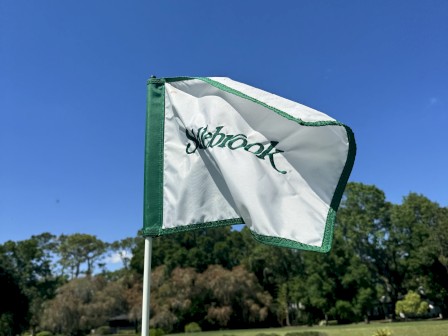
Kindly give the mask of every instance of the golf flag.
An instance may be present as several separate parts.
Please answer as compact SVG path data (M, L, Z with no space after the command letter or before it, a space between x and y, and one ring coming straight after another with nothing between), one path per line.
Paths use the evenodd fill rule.
M243 223L249 228L256 240L268 244L285 247L325 252L330 251L336 212L354 162L356 147L353 133L349 127L320 112L300 104L227 78L206 78L181 77L177 78L151 78L148 82L144 196L144 216L143 235L150 237L196 229Z

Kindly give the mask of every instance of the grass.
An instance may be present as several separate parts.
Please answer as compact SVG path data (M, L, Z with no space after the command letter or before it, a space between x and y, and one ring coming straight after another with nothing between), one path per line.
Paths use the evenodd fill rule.
M317 331L323 332L329 336L371 336L379 329L387 328L392 332L392 336L448 336L448 319L441 321L427 321L409 322L387 323L355 324L347 325L320 327L293 327L281 328L259 329L237 330L226 330L196 333L188 333L187 336L255 336L260 333L269 334L276 334L279 336L283 336L287 333L294 332ZM169 336L187 335L183 333L181 334L173 334Z

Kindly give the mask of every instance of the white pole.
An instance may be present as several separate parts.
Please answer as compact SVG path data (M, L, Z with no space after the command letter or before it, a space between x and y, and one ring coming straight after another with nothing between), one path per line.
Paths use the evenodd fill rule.
M152 237L145 237L145 242L144 265L143 291L142 310L142 323L141 336L149 336L149 329L150 297L150 287L151 265L152 241Z

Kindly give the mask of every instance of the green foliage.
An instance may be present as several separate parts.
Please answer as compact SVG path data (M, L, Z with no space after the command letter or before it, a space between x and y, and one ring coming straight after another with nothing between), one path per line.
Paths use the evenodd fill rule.
M140 237L133 238L129 237L124 239L116 241L114 241L111 245L110 243L109 249L117 254L120 258L123 264L123 269L128 270L130 266L131 256L132 256L132 252L136 247L139 242L144 240Z
M254 336L281 336L275 333L258 333Z
M327 334L323 332L319 331L305 331L301 332L290 332L285 334L285 336L327 336Z
M8 241L4 245L0 245L0 263L15 280L16 284L19 288L21 300L3 300L7 302L14 302L13 306L21 305L14 317L14 325L20 324L22 329L26 327L35 328L38 326L39 319L43 302L52 298L57 288L61 283L61 279L53 273L53 263L52 261L57 244L55 236L49 233L43 233L26 240L16 242Z
M397 314L403 313L407 317L412 317L424 315L428 312L428 304L426 301L422 301L419 294L412 291L409 291L403 300L397 301L395 310Z
M36 336L53 336L53 333L49 331L41 331L37 333Z
M199 324L195 322L192 322L185 325L184 330L186 333L197 332L201 332L202 330Z
M58 252L60 256L59 262L64 269L68 270L71 278L77 278L83 272L87 275L93 274L95 267L104 256L107 246L108 245L93 235L76 233L71 235L61 235L59 238L60 243L58 248ZM86 269L82 271L81 266L86 263Z
M136 336L136 334L135 330L129 329L120 329L117 335L129 335Z
M101 326L95 329L95 334L102 335L108 335L113 333L113 331L111 327L104 325L106 326Z
M6 336L20 334L20 332L24 330L26 325L26 314L28 310L29 300L23 293L20 287L20 280L15 277L11 272L5 269L0 264L0 286L2 293L2 298L0 301L0 336Z
M153 247L152 264L154 268L161 265L166 266L169 273L177 267L184 268L193 268L199 272L205 271L209 265L220 264L225 268L229 269L240 264L242 260L249 252L243 238L239 232L231 231L231 227L218 227L211 229L204 229L168 235L163 237L153 239ZM130 262L131 269L143 274L143 257L144 243L142 239L135 244L135 246L132 251L133 257Z
M391 336L393 335L391 331L387 328L384 328L376 330L372 336Z
M152 312L151 323L155 326L170 332L173 328L179 330L183 321L198 321L201 325L210 328L214 326L233 328L255 325L267 318L270 304L272 299L269 293L265 292L254 275L241 266L229 270L217 265L212 265L204 273L198 273L192 268L176 268L169 274L165 266L157 267L152 273L152 284L153 294L151 298ZM244 316L244 319L238 318L232 319L232 316ZM214 302L206 306L205 302Z
M88 333L92 329L105 325L110 317L126 313L126 300L124 296L126 292L126 284L119 282L107 282L102 276L96 277L89 277L74 279L59 288L58 293L54 299L47 302L44 310L41 316L41 326L48 330L61 332L64 334Z
M352 322L353 318L355 315L351 303L347 301L343 300L338 300L334 308L334 315L339 317L340 322Z
M285 336L301 336L303 335L302 332L289 332L284 335Z
M161 336L165 335L165 331L163 329L159 328L150 328L150 336Z
M401 294L416 288L446 316L448 309L448 210L420 195L410 192L399 205L390 204L382 191L375 187L358 183L348 183L338 214L333 237L333 248L326 254L273 247L257 243L246 228L235 232L229 227L206 229L170 235L154 239L153 265L151 291L151 325L166 332L183 332L190 321L194 321L205 330L275 326L313 325L320 321L340 323L367 321L371 318L380 318L402 312L409 317L425 313L429 304L413 296L399 300ZM128 238L109 244L89 235L79 234L56 237L47 233L23 241L15 242L9 241L0 246L0 281L3 297L0 303L0 336L42 329L74 335L80 335L107 323L110 317L125 314L134 321L140 321L143 262L143 238ZM119 254L124 264L121 270L100 276L94 275L107 250Z
M0 336L7 336L14 335L14 322L13 315L10 313L2 313L4 314L0 314Z

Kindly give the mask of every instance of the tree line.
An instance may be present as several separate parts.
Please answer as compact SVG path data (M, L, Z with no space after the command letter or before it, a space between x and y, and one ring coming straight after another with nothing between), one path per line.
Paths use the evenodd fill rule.
M181 331L193 321L204 330L313 324L322 321L336 320L340 323L387 319L446 315L448 308L448 210L422 195L409 193L399 205L388 202L383 191L374 186L357 183L348 183L337 215L331 252L325 254L268 246L255 241L247 229L237 230L227 227L192 231L155 238L153 242L150 325L167 333ZM107 324L114 316L124 316L138 328L141 317L141 306L144 241L138 235L108 244L91 235L81 234L54 236L47 232L23 241L0 244L0 285L6 294L0 305L0 335L12 335L28 330L34 333L41 330L67 335L82 335ZM105 258L111 252L121 257L123 267L115 272L106 269Z

